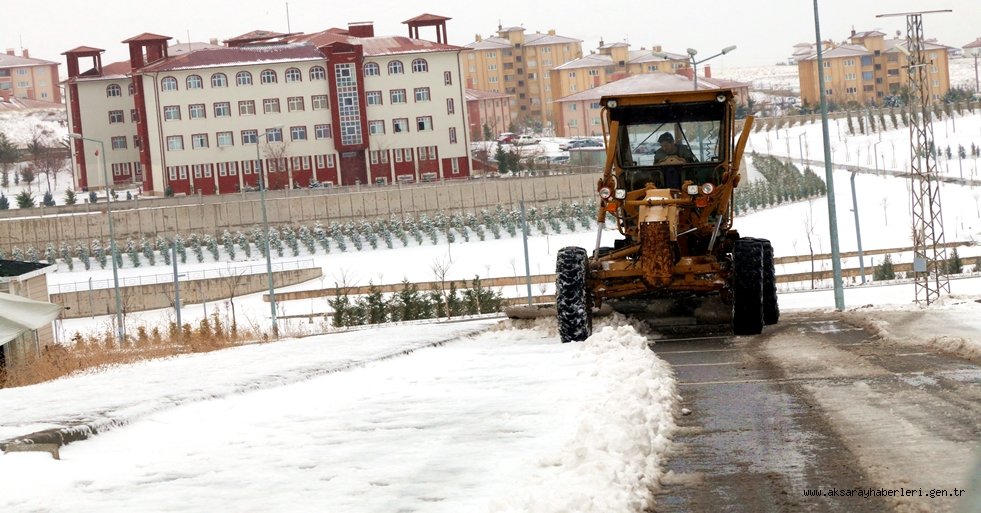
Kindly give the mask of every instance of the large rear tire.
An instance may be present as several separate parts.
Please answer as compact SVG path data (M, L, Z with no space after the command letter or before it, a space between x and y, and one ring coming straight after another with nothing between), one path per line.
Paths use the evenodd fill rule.
M764 325L763 314L763 283L764 272L763 263L764 255L763 244L756 239L748 238L741 238L736 241L733 251L734 274L732 287L733 295L733 314L732 325L734 334L739 336L760 334Z
M591 333L591 305L586 288L586 278L588 262L588 256L585 249L578 247L566 247L559 250L556 265L556 304L559 334L562 343L585 340Z
M769 240L763 239L757 239L762 243L763 257L762 263L763 271L762 297L763 307L763 320L765 325L772 325L778 322L780 314L778 303L775 272L775 268L773 256L773 249Z

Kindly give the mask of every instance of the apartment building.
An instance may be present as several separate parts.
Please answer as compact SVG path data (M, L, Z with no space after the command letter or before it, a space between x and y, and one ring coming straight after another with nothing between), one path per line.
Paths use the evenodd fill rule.
M552 91L551 74L553 69L569 61L582 57L582 40L558 35L553 29L543 33L526 34L524 27L499 27L496 36L487 38L477 35L474 42L465 45L460 57L467 88L512 95L512 120L523 125L540 126L546 129L554 127L550 105L553 99L560 97Z
M825 80L823 87L829 101L842 105L857 105L879 104L888 96L897 95L909 83L908 62L905 38L886 39L886 34L880 31L852 32L848 43L831 45L822 51ZM928 66L927 70L929 93L934 100L940 100L950 90L949 47L933 42L924 42ZM820 87L818 73L817 57L816 52L799 59L798 64L802 104L813 106L820 103Z
M561 98L633 75L658 72L665 73L678 73L690 68L689 56L663 52L660 46L655 46L648 50L644 48L634 51L629 50L629 44L621 42L606 44L601 40L597 51L557 66L551 76L551 88L556 98Z
M484 127L488 129L492 138L503 132L508 131L512 120L511 111L511 104L512 96L501 93L466 89L466 96L471 140L485 140Z
M437 25L437 42L399 36L375 36L372 23L351 23L347 29L334 28L311 34L285 34L258 30L223 41L224 45L204 44L169 46L170 37L147 33L122 41L129 46L130 62L101 65L101 49L81 47L66 52L69 74L67 86L70 108L70 130L85 137L72 145L78 188L104 187L100 158L104 158L111 183L141 182L145 193L223 194L258 185L260 173L270 188L304 187L314 182L338 185L426 181L468 177L471 169L466 102L459 67L460 48L445 43L445 19ZM408 20L410 34L417 34L420 26L433 26L432 18ZM92 68L81 73L79 60L92 59ZM99 140L106 146L104 155L96 154L97 145Z
M7 49L5 54L0 54L0 99L7 100L11 98L27 99L57 103L61 103L61 96L59 85L58 63L39 59L31 58L28 49L24 49L21 56L17 56L14 49Z

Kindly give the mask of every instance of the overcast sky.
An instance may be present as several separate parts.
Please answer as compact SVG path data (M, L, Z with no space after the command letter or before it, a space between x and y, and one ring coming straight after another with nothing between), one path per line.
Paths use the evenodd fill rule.
M583 40L584 54L596 48L599 42L629 41L633 49L659 44L667 51L683 53L687 47L698 49L700 57L711 56L727 45L738 45L737 51L712 61L718 75L728 66L764 65L786 60L796 42L815 42L812 0L705 0L667 1L607 0L592 2L548 0L493 0L480 3L462 0L397 1L393 0L289 0L288 5L291 31L313 32L332 27L345 27L349 21L374 21L376 35L407 35L407 27L400 22L425 12L451 17L447 27L450 44L463 45L473 41L475 35L492 36L499 25L524 27L531 33L554 28L558 34ZM211 38L225 39L256 29L287 31L286 2L275 0L173 0L149 3L143 0L49 0L45 2L5 1L0 4L0 48L29 48L31 56L64 63L62 52L83 45L105 48L104 63L128 59L127 49L119 42L144 31L165 35L181 41L206 41ZM879 29L890 35L905 28L905 18L876 19L875 14L952 8L953 13L924 16L925 34L947 45L960 47L981 36L981 7L977 0L820 0L822 37L843 41L853 26L857 30ZM435 39L435 30L423 29L422 38Z

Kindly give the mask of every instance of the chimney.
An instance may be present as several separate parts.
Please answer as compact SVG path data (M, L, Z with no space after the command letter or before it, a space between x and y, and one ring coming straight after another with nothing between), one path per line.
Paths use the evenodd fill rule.
M482 36L479 34L475 34L475 41L479 42L482 41Z
M711 65L707 65L703 67L703 74L704 78L712 78Z
M218 45L218 39L216 38L210 38L208 42L212 45Z
M662 46L660 45L652 45L651 51L654 52L662 52Z
M353 37L365 38L374 37L373 22L352 22L348 24L348 31L350 36Z
M678 74L683 76L690 80L692 80L694 75L693 76L693 71L691 67L687 67L685 68L679 68L677 71Z
M556 34L555 29L549 29L548 31L548 35L553 36L557 35Z
M25 58L30 58L29 50L25 48L22 52L22 56Z
M7 50L6 48L6 54L12 56L16 56L15 49L11 48L8 48Z

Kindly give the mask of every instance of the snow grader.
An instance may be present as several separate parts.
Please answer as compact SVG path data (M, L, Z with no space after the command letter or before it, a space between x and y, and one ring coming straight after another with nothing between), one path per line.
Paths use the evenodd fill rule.
M733 194L740 181L739 166L753 120L748 116L737 135L733 90L723 89L700 91L606 96L601 99L606 156L603 174L596 187L599 198L597 241L592 253L581 247L565 247L558 251L556 269L556 313L562 342L582 341L591 334L593 310L608 303L614 310L641 317L651 323L711 324L730 323L734 335L759 335L765 325L777 323L779 315L775 283L772 246L768 240L741 236L733 227ZM611 248L601 246L602 232L609 216L614 217L620 237Z

